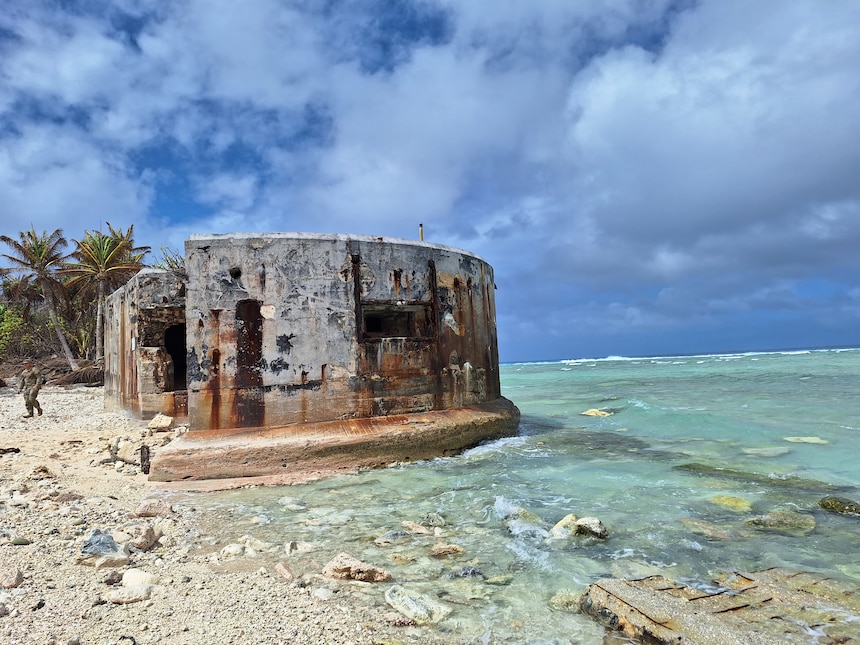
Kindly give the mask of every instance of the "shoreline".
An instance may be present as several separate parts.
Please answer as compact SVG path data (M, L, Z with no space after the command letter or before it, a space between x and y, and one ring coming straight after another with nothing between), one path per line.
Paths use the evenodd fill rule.
M430 644L455 642L408 620L392 608L372 601L362 590L372 583L323 577L324 563L311 559L291 560L294 543L264 544L248 535L244 545L226 544L215 528L202 533L205 523L193 507L169 505L170 491L162 484L149 482L138 466L114 458L118 452L130 460L143 441L155 452L173 432L152 432L144 421L104 410L103 388L45 386L39 396L45 415L27 419L22 398L13 387L0 388L0 641L11 644L50 643L57 645L125 643L235 643ZM81 551L95 528L111 535L131 550L126 564L100 567ZM143 589L131 583L131 569L135 575L149 574ZM237 558L224 554L227 547L243 552ZM141 509L145 499L150 510ZM142 595L131 601L134 591Z

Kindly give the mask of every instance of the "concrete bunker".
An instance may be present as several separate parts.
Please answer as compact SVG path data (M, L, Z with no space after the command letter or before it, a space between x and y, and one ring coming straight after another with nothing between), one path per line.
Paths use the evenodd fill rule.
M260 476L289 479L454 453L486 439L515 434L520 411L500 394L493 273L489 264L473 254L436 244L365 236L272 233L191 236L185 243L187 280L165 271L144 270L109 298L105 393L109 406L125 408L145 418L159 412L187 418L190 432L156 452L149 478L162 481Z
M109 409L125 409L142 418L149 418L160 412L173 416L187 417L185 315L185 285L183 280L170 272L145 269L132 278L127 285L110 296L106 305L105 362L105 403Z

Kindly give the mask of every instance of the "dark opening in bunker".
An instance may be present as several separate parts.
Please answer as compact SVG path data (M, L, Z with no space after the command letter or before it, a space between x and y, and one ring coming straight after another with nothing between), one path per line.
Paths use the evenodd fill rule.
M172 390L183 390L187 389L186 336L186 324L177 324L169 327L165 330L164 345L167 352L170 356L173 364L173 377Z
M263 320L260 303L255 300L242 300L237 303L236 316L236 359L237 363L236 382L237 390L235 402L236 423L240 428L261 425L264 417L264 401L261 387L263 383L261 366L262 362Z
M363 332L365 338L420 337L427 337L432 335L432 327L429 323L429 316L428 307L421 305L392 305L366 305L362 306L363 320Z

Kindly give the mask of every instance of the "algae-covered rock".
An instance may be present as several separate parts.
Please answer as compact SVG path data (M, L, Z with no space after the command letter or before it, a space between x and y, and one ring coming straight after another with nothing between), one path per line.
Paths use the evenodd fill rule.
M732 536L729 532L711 522L692 518L682 518L680 521L687 529L696 534L718 540L731 540Z
M778 510L749 519L744 523L759 529L769 530L792 534L805 534L815 529L816 525L814 518L808 515L792 511L780 511Z
M787 447L783 447L742 448L741 452L748 455L762 457L775 457L787 454L792 451Z
M737 512L746 512L751 510L752 506L750 502L742 498L733 496L721 495L710 498L709 501L722 507Z
M715 477L722 477L757 483L776 488L791 488L799 490L822 491L843 491L845 487L835 486L825 482L788 475L775 475L770 473L766 474L725 468L694 462L672 467L677 470L682 470L694 474Z
M394 585L385 592L386 602L403 615L419 624L434 624L444 619L452 611L448 607L428 597L416 592L409 591L399 585Z
M603 539L608 538L608 530L598 518L594 517L583 517L575 521L575 534Z
M784 437L784 440L789 442L796 443L816 444L820 445L824 445L830 442L820 437L814 436L791 436L789 437Z
M501 574L486 578L486 583L490 585L499 586L506 586L511 584L514 579L513 575L507 574Z
M432 527L443 527L446 525L446 521L444 517L438 513L434 512L428 512L421 516L420 520L420 524Z
M550 600L550 606L554 609L576 613L579 612L579 600L581 596L581 591L567 590L563 590L556 593Z
M843 515L853 515L860 516L860 504L849 499L835 496L829 496L819 500L818 505L823 509Z

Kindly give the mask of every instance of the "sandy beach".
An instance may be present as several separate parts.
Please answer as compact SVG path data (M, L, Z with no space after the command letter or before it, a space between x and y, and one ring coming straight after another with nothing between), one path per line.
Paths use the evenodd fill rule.
M365 592L370 582L335 579L322 575L326 562L306 555L298 562L295 543L273 544L255 541L251 529L242 541L229 542L204 523L195 509L172 505L166 492L148 480L136 463L143 442L154 452L174 436L175 429L155 433L146 422L104 410L102 387L45 387L40 394L44 415L22 419L25 407L9 374L3 374L10 386L0 389L0 642L7 644L83 644L206 643L210 644L327 643L451 643L386 606L371 601ZM115 543L119 551L108 557L95 547ZM94 529L109 537L106 542L93 539Z

